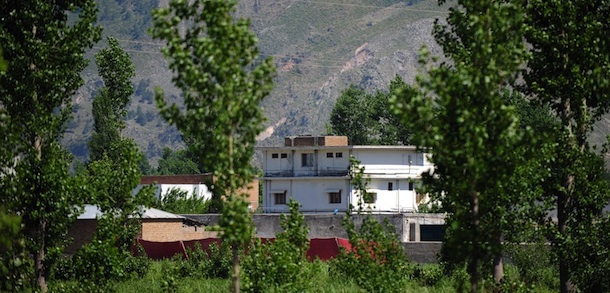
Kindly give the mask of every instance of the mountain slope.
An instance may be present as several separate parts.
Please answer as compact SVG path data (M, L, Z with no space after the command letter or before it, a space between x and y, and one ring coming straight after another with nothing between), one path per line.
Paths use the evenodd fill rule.
M259 137L261 145L277 144L284 135L323 134L330 112L341 90L355 83L369 91L387 88L389 81L398 75L411 82L417 72L418 49L424 44L439 52L430 33L433 20L446 14L446 8L437 8L436 1L348 0L314 1L297 0L287 1L265 0L248 0L239 2L237 14L251 19L252 29L258 34L260 51L263 57L272 56L278 69L273 92L263 103L267 117L267 131ZM154 162L159 158L163 146L181 148L180 134L158 116L152 97L154 86L160 86L175 102L180 94L171 83L171 74L159 50L162 45L145 34L150 24L150 12L154 6L167 6L167 1L99 0L100 11L99 22L104 28L104 34L119 38L121 44L132 57L137 74L133 84L138 88L131 104L124 134L133 138ZM74 118L69 127L63 142L81 159L87 155L86 143L90 138L92 126L91 102L96 91L102 84L96 72L95 63L91 64L84 74L87 83L75 98ZM90 57L105 45L103 41L91 51Z
M434 42L431 31L434 20L446 16L448 7L438 7L435 0L407 1L385 0L330 0L326 1L292 0L246 0L239 2L237 11L240 16L247 17L260 40L259 47L263 57L273 56L277 68L274 89L262 105L268 118L265 131L259 137L259 145L277 145L285 135L324 134L331 110L342 90L354 83L368 91L385 90L396 75L411 83L418 72L418 50L425 44L434 55L440 56L442 52ZM158 160L163 147L182 148L180 133L159 117L153 99L154 87L160 86L174 102L180 94L171 83L172 74L159 50L163 44L151 39L146 32L151 24L150 13L155 6L167 6L168 0L98 0L100 11L99 23L105 28L104 34L119 38L121 44L131 56L136 67L135 92L126 121L125 135L133 138L154 163ZM91 102L96 90L102 85L93 62L84 74L87 83L75 98L74 120L69 124L64 141L71 151L83 160L87 154L86 142L90 139L92 126ZM592 143L601 144L610 130L610 115L598 122L591 138ZM90 54L91 58L104 45L103 41Z

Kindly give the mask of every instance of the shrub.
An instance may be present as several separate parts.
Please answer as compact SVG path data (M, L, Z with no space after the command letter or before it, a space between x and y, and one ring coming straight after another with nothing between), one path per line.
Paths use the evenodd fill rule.
M521 278L526 284L533 285L539 285L558 290L559 288L559 280L557 276L559 275L557 262L549 246L543 243L534 243L526 245L512 244L506 246L506 252L510 260L514 265L518 271Z
M365 215L360 229L356 230L354 223L349 212L344 221L344 226L348 234L353 249L349 252L343 249L336 259L332 261L332 270L347 279L351 279L362 288L370 292L400 292L413 274L413 267L407 260L403 247L397 238L388 222L383 225L377 221L369 214Z
M398 292L402 290L413 273L413 266L407 261L403 246L398 240L393 228L386 219L383 224L374 219L369 210L364 212L364 197L368 194L367 187L369 179L364 175L364 167L358 167L360 162L351 156L350 161L350 169L351 183L361 196L358 202L358 214L364 217L358 230L352 217L352 206L347 212L343 222L344 228L347 232L352 249L350 252L343 249L337 258L332 261L332 270L345 278L350 279L364 289L370 292Z
M305 254L309 245L307 237L309 228L305 225L303 216L299 211L299 204L292 197L288 204L290 212L288 217L281 215L281 225L284 231L278 234L275 241L262 244L259 239L253 243L244 261L242 273L243 290L249 292L265 292L275 290L281 292L302 292L311 286L312 272L309 268Z
M228 244L223 243L220 245L213 243L209 246L207 251L202 250L200 243L196 243L194 249L187 248L188 259L184 260L181 259L176 261L179 263L178 270L181 277L213 278L224 279L229 278L232 268L232 253Z
M445 275L442 267L436 264L432 265L423 265L419 264L414 267L413 273L413 277L420 285L425 286L434 286L441 282L445 277Z

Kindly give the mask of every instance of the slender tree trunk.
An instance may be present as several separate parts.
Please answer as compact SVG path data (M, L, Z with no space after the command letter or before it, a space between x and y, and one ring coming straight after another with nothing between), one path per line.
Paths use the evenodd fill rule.
M36 283L42 292L47 292L48 290L47 284L45 276L46 274L46 270L44 262L45 258L45 251L46 247L45 238L46 235L47 221L43 214L38 221L38 233L37 237L40 237L40 246L35 256L35 265ZM42 150L43 138L40 136L35 136L34 138L33 145L36 151L37 159L42 162ZM41 184L39 183L34 183L38 186L33 187L40 192Z
M574 175L571 169L565 177L564 187L563 191L558 192L557 199L557 206L558 234L560 235L558 256L559 264L560 290L561 293L568 293L573 289L570 280L570 275L565 248L566 250L566 245L565 241L566 237L567 222L571 207L570 203L574 187ZM574 133L574 125L571 108L571 98L567 97L564 102L563 111L561 116L562 124L567 125L568 133L568 139L566 142L566 148L572 153L577 145L576 136ZM568 64L567 56L563 56L565 60L564 64ZM561 37L565 37L563 33ZM582 148L578 149L582 152Z
M240 293L240 271L239 248L239 243L234 243L231 245L232 249L232 261L233 265L232 286L231 291L234 293ZM228 152L229 158L229 169L233 172L233 137L234 129L229 137L229 148ZM229 191L230 189L229 197L235 197L235 182L233 176L229 180L231 179ZM222 208L231 208L225 204ZM232 201L228 197L226 200Z
M47 292L48 289L45 274L46 271L44 263L45 257L45 243L44 236L46 233L46 225L47 227L46 219L42 218L39 222L39 235L41 238L41 244L39 249L35 257L35 267L37 279L36 278L36 283L42 292Z
M569 203L570 194L565 194L560 192L558 196L557 203L558 231L559 235L561 235L559 251L559 257L560 291L562 293L572 292L574 288L570 281L570 275L569 268L567 264L566 248L565 238L566 234L567 223ZM573 184L574 176L569 174L566 180L566 187L569 193Z
M471 259L469 263L469 267L468 269L470 274L471 290L472 293L476 293L479 279L478 272L479 263L480 259L478 245L479 247L479 200L478 193L473 191L471 195L471 205L472 227L475 233L473 238L472 245ZM471 186L475 186L474 184Z
M232 290L230 290L234 293L239 293L240 291L240 280L239 276L240 272L239 248L236 244L232 245L232 259L233 265L232 286Z
M501 283L504 276L503 265L503 257L501 253L494 257L493 270L493 275L494 281L497 285Z
M501 283L504 276L503 263L503 250L501 250L494 256L493 265L493 269L492 273L495 284L498 285ZM497 229L494 234L494 238L495 246L498 247L502 247L502 234L501 229Z

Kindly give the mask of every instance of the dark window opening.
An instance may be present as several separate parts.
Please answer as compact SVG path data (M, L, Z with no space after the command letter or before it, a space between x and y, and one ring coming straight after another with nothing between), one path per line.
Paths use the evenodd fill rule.
M304 167L313 167L313 154L311 153L304 153L302 154L301 155L301 166Z
M332 204L340 204L341 202L341 191L337 191L339 192L329 192L329 202Z
M274 193L274 203L277 205L285 205L286 203L286 192L281 192L283 193Z

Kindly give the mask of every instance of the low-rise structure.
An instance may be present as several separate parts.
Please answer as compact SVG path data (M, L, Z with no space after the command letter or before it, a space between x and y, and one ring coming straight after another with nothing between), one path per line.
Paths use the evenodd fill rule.
M207 187L212 185L214 181L213 175L210 172L205 174L193 174L171 175L149 175L141 177L141 181L134 191L136 193L145 186L150 185L155 185L155 197L161 199L172 190L177 190L186 192L188 197L194 196L206 200L210 200L212 197L212 189ZM239 192L245 192L248 196L247 200L251 210L256 210L258 207L258 191L259 193L258 179L254 179L249 185Z
M347 210L350 204L356 206L361 196L350 183L350 156L361 162L356 167L364 167L364 174L369 180L367 192L372 195L365 198L365 206L376 212L416 212L419 204L425 200L415 191L423 172L431 171L434 167L425 154L417 151L415 146L356 146L348 145L346 136L299 136L295 137L287 137L283 146L257 148L263 152L263 163L264 175L262 179L263 197L263 212L286 212L288 199L292 197L300 203L302 212L337 212Z

